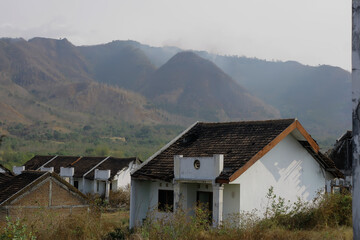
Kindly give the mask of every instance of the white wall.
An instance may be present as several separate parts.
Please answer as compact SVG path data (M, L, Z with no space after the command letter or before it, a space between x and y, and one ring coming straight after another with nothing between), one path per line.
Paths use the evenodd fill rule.
M324 189L326 180L324 172L320 166L292 135L289 135L279 143L271 150L254 164L238 178L231 183L236 184L240 184L240 211L251 211L256 208L263 213L267 205L266 195L270 187L273 186L275 194L293 202L297 201L298 196L302 199L308 201L312 200L316 195L317 191ZM331 178L331 175L326 176Z
M223 199L223 220L227 220L225 219L230 218L235 214L240 212L240 185L238 184L224 184Z
M215 155L211 157L184 157L180 156L174 156L174 167L175 179L202 180L213 180L219 175L223 168L223 155ZM200 167L195 169L194 164L196 160L200 162Z
M138 165L131 162L128 167L125 168L120 171L115 175L113 183L112 184L112 190L114 190L115 191L121 189L119 188L124 188L131 183L131 178L130 174L132 170L138 166ZM115 180L116 182L115 184L114 182Z

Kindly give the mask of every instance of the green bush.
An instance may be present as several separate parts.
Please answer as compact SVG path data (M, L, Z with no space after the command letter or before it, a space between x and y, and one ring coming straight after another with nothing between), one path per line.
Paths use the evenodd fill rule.
M7 216L6 221L6 226L3 230L3 232L0 236L0 240L35 240L36 238L31 231L28 231L27 226L27 225L23 223L18 219L15 222L11 221Z

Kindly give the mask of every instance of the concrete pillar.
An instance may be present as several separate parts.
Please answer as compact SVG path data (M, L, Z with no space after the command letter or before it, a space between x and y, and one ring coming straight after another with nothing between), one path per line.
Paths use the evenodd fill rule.
M174 207L174 212L179 208L181 204L180 199L181 201L181 190L180 192L181 188L180 187L181 183L177 182L175 182L173 183L174 199L174 204L173 209Z
M183 157L183 155L175 155L174 158L174 175L175 179L181 178L180 177L180 171L181 171L180 167L180 163Z
M69 180L71 185L74 186L74 178L72 177L71 176Z
M353 209L352 213L353 219L353 239L360 239L360 161L360 95L360 0L352 0L352 98L353 110L352 114L353 126L353 167L352 174L353 180L352 205Z
M223 194L224 186L217 183L216 183L212 185L213 193L213 211L212 215L213 221L213 227L218 227L221 223L223 219Z
M105 183L105 200L109 201L110 187L110 181L107 180Z
M215 154L213 155L215 162L214 171L214 175L215 177L219 176L222 171L223 171L224 161L224 155L222 154Z
M94 180L93 183L93 192L94 194L97 193L97 183L98 185L97 180Z
M130 219L129 228L131 229L135 227L136 207L136 189L137 181L133 179L131 179L130 200Z

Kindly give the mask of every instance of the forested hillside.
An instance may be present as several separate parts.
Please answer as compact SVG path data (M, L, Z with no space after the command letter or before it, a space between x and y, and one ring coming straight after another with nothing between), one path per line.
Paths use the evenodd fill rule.
M214 55L206 52L184 51L175 47L152 47L132 41L114 41L110 43L92 46L75 46L66 39L35 38L30 40L3 38L0 43L0 135L6 135L0 150L0 156L4 164L20 163L34 154L54 154L138 156L144 159L195 121L222 121L277 118L284 117L297 117L322 146L329 147L340 134L350 127L350 91L351 87L349 73L339 68L328 66L310 67L294 62L271 62L243 57Z

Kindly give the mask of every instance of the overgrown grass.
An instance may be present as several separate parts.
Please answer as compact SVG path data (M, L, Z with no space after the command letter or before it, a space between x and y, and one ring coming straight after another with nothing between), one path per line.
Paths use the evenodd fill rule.
M17 221L14 219L7 229L3 228L1 233L2 239L12 239L5 237L14 234L19 234L23 236L32 236L37 239L103 239L107 240L116 239L206 239L214 239L218 240L233 239L256 240L285 239L303 240L308 239L352 239L351 196L347 194L322 194L312 203L307 203L300 201L289 205L282 197L275 196L271 188L268 194L268 204L263 217L254 212L248 213L235 214L226 219L219 228L212 228L209 219L209 212L202 207L196 207L192 211L178 210L173 213L163 214L161 218L156 211L151 212L142 227L130 231L128 227L129 219L129 211L106 212L106 208L95 207L91 212L64 217L45 210L31 216Z
M312 203L303 202L299 200L295 203L291 204L287 203L283 198L275 196L271 187L267 196L268 202L264 217L260 217L257 213L247 213L235 214L226 219L220 227L216 228L211 228L208 222L208 215L198 208L195 209L195 216L189 217L185 211L179 210L172 214L160 217L155 213L149 215L143 226L135 231L144 239L245 239L249 240L256 239L352 239L351 195L347 194L322 194Z

